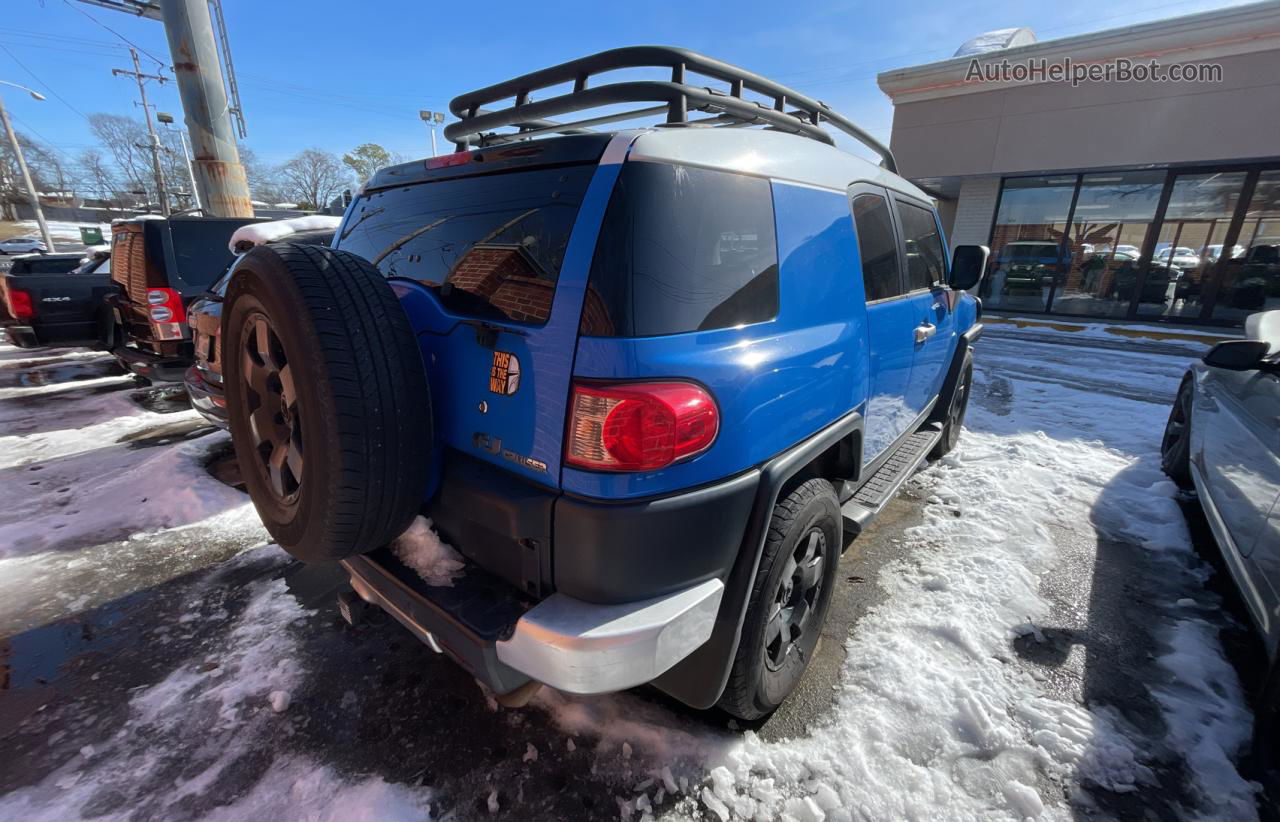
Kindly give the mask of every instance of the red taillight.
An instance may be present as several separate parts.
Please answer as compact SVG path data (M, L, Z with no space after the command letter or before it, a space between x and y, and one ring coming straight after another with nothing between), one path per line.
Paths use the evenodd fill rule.
M152 288L147 291L148 313L156 338L162 340L181 339L184 335L183 328L186 318L183 300L179 292L171 288Z
M35 316L34 302L30 293L24 290L9 287L6 292L8 305L11 316L17 320L29 320Z
M430 158L425 161L425 167L429 170L462 165L471 161L471 152L457 152L449 154Z
M567 464L595 470L624 472L656 470L684 458L700 453L710 446L718 432L718 410L710 394L698 385L682 382L656 382L652 383L574 383L565 458Z

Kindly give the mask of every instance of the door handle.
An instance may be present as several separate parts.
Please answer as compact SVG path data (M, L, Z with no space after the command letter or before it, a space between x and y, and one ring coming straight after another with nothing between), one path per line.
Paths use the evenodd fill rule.
M928 322L926 322L914 329L916 343L923 343L935 334L937 329L935 325Z

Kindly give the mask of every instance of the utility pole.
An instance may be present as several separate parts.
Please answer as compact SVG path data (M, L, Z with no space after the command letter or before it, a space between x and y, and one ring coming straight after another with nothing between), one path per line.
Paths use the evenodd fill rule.
M42 211L38 194L32 180L16 134L13 129L2 98L0 98L0 117L15 155L23 180L27 190L44 243L48 252L52 253L56 251L52 237ZM1 80L0 83L18 88L28 92L34 99L41 101L45 99L41 94L24 86Z
M244 170L240 160L230 117L231 110L219 60L216 40L208 0L163 0L161 11L183 105L185 120L191 140L198 196L207 215L226 217L253 217L253 211Z
M113 69L112 74L118 76L132 76L137 83L150 141L150 147L158 201L162 215L168 217L170 213L162 166L160 141L153 124L145 90L145 80L152 79L162 84L168 79L162 76L141 73L137 50L130 46L134 70Z

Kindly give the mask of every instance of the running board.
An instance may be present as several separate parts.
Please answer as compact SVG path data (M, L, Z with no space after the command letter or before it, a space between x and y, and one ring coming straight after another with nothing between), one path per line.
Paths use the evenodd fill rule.
M904 439L890 457L854 491L853 495L841 507L846 531L852 535L860 533L896 494L903 483L915 473L941 437L941 424L934 422L926 425Z

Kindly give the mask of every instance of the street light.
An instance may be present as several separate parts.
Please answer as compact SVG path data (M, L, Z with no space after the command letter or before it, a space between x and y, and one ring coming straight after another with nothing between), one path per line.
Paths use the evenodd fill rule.
M33 183L16 135L13 129L2 99L0 97L0 116L13 150L31 202L47 251L51 253L55 251L55 247L39 201L38 194ZM20 89L29 93L34 100L42 101L46 98L39 93L27 87L7 81L0 80L0 84Z
M178 131L189 175L192 191L194 195L196 209L201 209L201 205L192 163L185 133ZM156 118L160 123L165 125L167 130L173 131L174 117L166 112L156 112Z
M445 117L444 113L425 110L420 110L420 118L428 125L431 135L432 157L437 156L436 137L436 133L435 129L436 125L443 124Z

